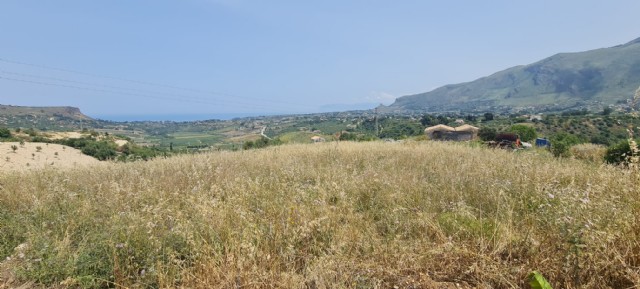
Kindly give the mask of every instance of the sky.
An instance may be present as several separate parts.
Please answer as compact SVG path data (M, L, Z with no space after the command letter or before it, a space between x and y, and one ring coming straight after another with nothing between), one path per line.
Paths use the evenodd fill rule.
M119 120L168 119L191 115L195 117L303 113L371 108L379 104L389 105L397 97L430 91L442 85L471 81L513 66L529 64L561 52L576 52L619 45L640 37L640 0L567 0L513 1L347 0L302 1L286 0L92 0L58 0L54 1L2 0L0 4L0 104L34 106L73 106L94 117Z

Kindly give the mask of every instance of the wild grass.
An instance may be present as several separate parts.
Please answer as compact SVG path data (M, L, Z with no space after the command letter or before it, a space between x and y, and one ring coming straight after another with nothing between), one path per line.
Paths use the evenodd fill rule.
M597 164L604 162L604 158L608 147L602 145L587 143L584 144L578 144L570 147L569 152L570 150L570 155L577 159L586 161Z
M556 288L629 288L640 285L640 202L637 175L631 171L566 159L558 159L445 143L408 141L404 143L335 143L281 146L241 152L219 152L144 162L107 165L88 170L5 173L0 176L0 258L11 257L1 265L17 279L6 287L29 281L55 287L188 288L393 288L433 288L440 282L454 282L466 287L495 288L525 287L527 273L538 269Z

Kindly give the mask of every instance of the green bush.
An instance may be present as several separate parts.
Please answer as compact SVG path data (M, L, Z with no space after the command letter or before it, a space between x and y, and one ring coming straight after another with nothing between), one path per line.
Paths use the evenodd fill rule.
M111 141L97 141L91 138L71 138L57 141L57 143L75 148L80 149L83 154L91 156L101 160L114 159L117 154L116 147L117 147L115 143Z
M628 140L626 140L618 143L609 147L606 152L604 158L607 163L614 164L624 164L624 165L628 164L628 159L632 154Z
M90 142L85 146L81 149L82 153L87 155L92 156L100 160L104 160L113 159L116 155L116 147L114 143L105 141L99 141L95 142Z
M478 133L479 138L484 141L491 141L495 140L497 133L496 129L488 127L481 127Z
M412 123L393 123L392 125L382 129L378 136L381 138L404 139L410 136L416 136L422 134L422 129L419 125Z
M265 137L262 137L261 139L254 141L248 141L243 144L243 148L244 150L253 149L263 148L269 146L276 145L280 145L282 142L278 139L269 139Z
M569 150L571 146L575 145L580 143L580 139L576 136L565 132L561 132L556 134L551 137L551 150L552 154L556 157L568 157L571 155Z
M511 132L515 133L519 135L521 140L527 142L529 142L535 140L537 136L537 133L534 127L529 126L525 125L517 124L516 125L512 125L509 130Z
M0 138L10 138L12 135L10 130L6 128L0 128Z

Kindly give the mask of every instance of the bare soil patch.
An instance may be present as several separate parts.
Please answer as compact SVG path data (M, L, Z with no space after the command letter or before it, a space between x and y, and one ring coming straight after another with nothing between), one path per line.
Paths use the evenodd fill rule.
M21 171L48 168L72 168L90 165L94 165L100 163L97 159L83 154L80 150L70 147L57 144L39 143L33 143L29 142L22 144L15 142L0 143L0 169L3 171ZM14 152L12 146L18 147Z

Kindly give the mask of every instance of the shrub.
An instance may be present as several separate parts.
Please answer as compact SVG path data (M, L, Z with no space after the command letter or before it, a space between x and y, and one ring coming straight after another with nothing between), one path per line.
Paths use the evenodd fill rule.
M614 164L622 164L627 165L629 157L632 155L628 139L607 148L604 159L607 163Z
M116 155L116 147L114 143L105 141L99 141L97 142L91 142L89 143L81 149L82 153L96 158L99 160L104 160L113 159Z
M488 127L481 127L478 133L479 138L484 141L490 141L495 140L497 133L496 129Z
M578 144L580 141L576 136L565 132L561 132L556 134L551 137L551 150L552 154L556 157L568 157L571 155L569 150L571 146Z
M282 142L278 139L270 139L263 137L261 139L254 141L250 141L246 142L242 145L244 150L262 148L273 145L280 145Z
M6 128L0 128L0 138L10 138L12 135L10 130Z
M379 137L382 138L403 139L411 136L416 136L422 134L422 130L420 126L416 124L408 123L395 123L388 127L381 130Z
M509 130L514 133L515 133L519 135L521 140L524 141L529 142L533 140L537 137L537 133L534 127L529 126L525 125L512 125Z

